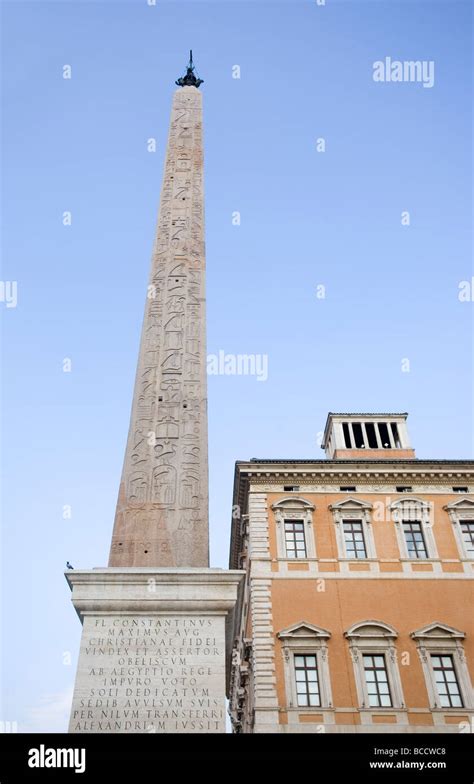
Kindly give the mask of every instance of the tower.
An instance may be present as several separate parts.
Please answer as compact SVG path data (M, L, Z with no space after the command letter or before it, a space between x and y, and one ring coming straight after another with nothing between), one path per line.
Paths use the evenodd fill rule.
M336 413L330 412L327 418L322 446L328 459L351 459L355 458L380 459L415 459L415 451L410 447L408 432L406 425L407 413L385 413L380 414L370 413L357 414L353 413Z
M230 622L242 573L209 568L205 300L205 269L201 79L196 76L191 52L186 74L178 80L172 108L160 206L145 307L128 438L117 505L108 568L68 571L65 576L72 590L72 601L83 625L69 732L223 732L226 660L231 649Z

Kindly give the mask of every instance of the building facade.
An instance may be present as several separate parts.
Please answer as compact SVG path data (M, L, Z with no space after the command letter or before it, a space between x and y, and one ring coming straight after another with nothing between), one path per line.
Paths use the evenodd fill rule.
M236 463L229 567L246 571L235 615L234 644L229 687L230 711L234 732L467 732L473 724L474 704L471 682L474 656L473 600L474 550L474 461L457 460L417 460L410 444L405 414L329 414L323 440L326 460L251 460Z

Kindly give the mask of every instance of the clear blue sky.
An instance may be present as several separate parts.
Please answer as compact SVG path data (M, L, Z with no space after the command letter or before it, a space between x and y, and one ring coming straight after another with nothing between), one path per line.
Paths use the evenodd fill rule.
M458 302L458 283L471 278L471 7L469 2L358 2L229 2L106 2L61 2L3 2L2 108L3 112L3 280L18 280L18 307L4 309L2 605L3 699L0 720L18 721L20 729L65 730L81 630L62 572L67 559L82 568L106 565L125 441L174 81L183 72L191 46L204 83L208 305L208 351L269 355L269 378L209 377L211 544L213 566L227 565L234 460L255 457L322 457L316 438L329 411L408 411L411 437L419 458L469 458L472 454L472 302ZM386 58L435 61L435 85L376 83L372 79L372 62ZM157 137L157 153L147 153L147 138ZM63 211L72 211L72 227L62 226ZM72 66L72 80L62 79L63 64ZM411 226L401 226L401 212L410 211ZM64 357L72 359L72 373L61 371ZM72 520L61 518L64 504L72 506ZM316 139L326 139L326 153L316 152ZM241 80L232 79L232 65L241 65ZM232 226L232 212L241 211L241 226ZM324 301L315 296L320 284L327 288ZM402 359L410 360L410 373L401 372Z

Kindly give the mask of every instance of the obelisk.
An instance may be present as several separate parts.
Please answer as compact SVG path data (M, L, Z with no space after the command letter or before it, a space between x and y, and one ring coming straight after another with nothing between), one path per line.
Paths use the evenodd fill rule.
M130 425L118 501L109 562L109 566L209 566L208 525L207 390L206 363L205 277L202 98L199 88L202 81L195 76L192 53L186 76L177 81L181 87L174 93L159 214L141 338Z
M70 732L140 733L149 732L225 732L225 676L232 645L230 620L244 572L209 568L204 217L202 99L191 53L186 75L178 79L173 101L161 197L142 329L129 432L117 505L108 568L66 571L74 605L83 626L69 728Z

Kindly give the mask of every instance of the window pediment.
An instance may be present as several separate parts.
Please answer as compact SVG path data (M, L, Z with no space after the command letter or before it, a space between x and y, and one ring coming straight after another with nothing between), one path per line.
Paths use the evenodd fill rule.
M324 629L307 622L303 621L286 628L276 634L278 638L286 641L301 640L330 639L331 633Z
M422 640L436 639L438 640L443 639L447 640L452 639L465 639L465 633L459 630L439 622L434 622L411 633L410 636L415 640L419 639Z
M402 510L406 507L416 507L428 511L431 507L430 503L422 499L412 496L405 496L393 502L388 507L393 510Z
M452 502L448 504L443 507L445 511L452 512L469 512L474 513L474 500L470 498L463 498L456 501Z
M396 630L389 625L377 620L368 620L353 625L343 634L347 638L358 638L358 640L380 638L390 638L394 639L398 636Z
M311 503L305 499L297 497L292 497L290 498L286 497L274 503L271 507L273 511L279 510L283 512L288 509L289 510L294 510L295 508L299 508L303 510L315 511L315 506Z
M343 512L346 510L371 510L373 507L373 505L367 502L360 500L356 498L350 497L335 504L331 504L328 508L332 511L339 511Z

